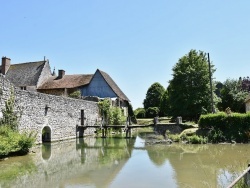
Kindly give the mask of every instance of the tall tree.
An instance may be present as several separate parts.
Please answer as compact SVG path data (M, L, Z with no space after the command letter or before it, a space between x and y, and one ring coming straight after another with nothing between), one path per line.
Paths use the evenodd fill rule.
M160 106L160 111L162 116L169 116L169 101L168 92L166 89L164 93L162 96Z
M221 102L218 103L218 106L219 110L223 111L228 107L234 112L239 112L244 113L245 111L245 102L244 102L248 94L248 91L245 91L243 87L242 89L242 81L241 79L237 80L233 79L227 79L223 84L222 88L220 91Z
M173 78L174 79L170 80L168 89L169 95L170 111L171 115L175 117L180 116L187 119L199 119L200 114L210 112L211 110L211 99L209 81L209 67L207 58L205 53L201 51L191 50L190 52L181 58L179 60L173 68ZM215 71L211 65L211 75Z
M147 91L146 95L146 99L145 97L143 104L144 104L144 109L146 110L150 107L155 107L160 108L161 100L163 93L164 95L165 90L164 88L160 83L156 82L157 83L152 84Z

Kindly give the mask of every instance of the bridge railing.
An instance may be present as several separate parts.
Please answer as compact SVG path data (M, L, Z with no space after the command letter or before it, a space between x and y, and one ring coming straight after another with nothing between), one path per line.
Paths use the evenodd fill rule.
M239 185L241 187L250 187L250 164L248 164L248 168L244 170L244 172L230 184L227 188L233 188L235 186Z

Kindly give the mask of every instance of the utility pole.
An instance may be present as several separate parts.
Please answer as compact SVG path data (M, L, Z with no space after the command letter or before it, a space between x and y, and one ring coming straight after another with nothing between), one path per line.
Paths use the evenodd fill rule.
M211 112L214 113L215 113L214 106L213 95L212 82L212 78L211 67L209 54L208 52L208 57L209 71L210 86L211 101Z

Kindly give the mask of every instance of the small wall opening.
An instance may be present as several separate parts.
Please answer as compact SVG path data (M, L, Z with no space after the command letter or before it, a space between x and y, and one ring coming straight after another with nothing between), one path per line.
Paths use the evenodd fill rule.
M84 118L85 120L84 115L84 110L81 110L81 126L84 126Z
M42 142L51 142L51 131L50 127L46 126L45 126L42 131Z

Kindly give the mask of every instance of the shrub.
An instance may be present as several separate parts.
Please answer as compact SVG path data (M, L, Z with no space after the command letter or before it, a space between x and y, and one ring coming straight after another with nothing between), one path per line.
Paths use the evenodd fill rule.
M192 135L194 136L190 136L186 139L188 139L189 143L194 144L203 144L207 143L207 138L206 137L204 138L197 135Z
M110 109L111 104L109 99L105 99L103 100L98 102L99 110L100 115L105 117L107 120L108 116Z
M170 139L174 142L179 142L181 139L179 135L177 134L169 134L168 137Z
M146 116L147 118L151 118L155 117L159 114L159 110L160 111L158 107L148 107L150 108L146 109Z
M250 114L248 113L245 114L233 113L230 114L222 113L223 112L215 114L201 115L201 116L199 120L199 127L204 129L205 128L211 129L210 130L209 135L209 139L214 142L228 141L232 141L233 140L237 142L247 142L250 137Z
M122 110L118 107L111 107L109 113L109 123L112 125L120 125L125 124L126 120L126 118L127 117L123 116Z
M29 135L25 133L20 134L17 132L12 130L10 127L6 126L0 126L0 157L6 156L10 154L16 153L20 154L24 154L28 153L29 149L30 148L31 148L35 141L35 139L34 135L30 134Z
M145 118L146 116L146 112L144 108L139 108L135 110L134 113L137 119L138 118Z
M81 94L80 90L77 90L73 92L68 95L68 97L72 98L79 99L81 98Z

